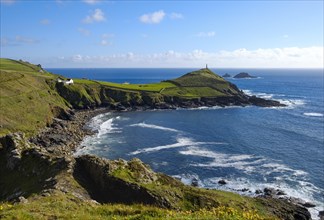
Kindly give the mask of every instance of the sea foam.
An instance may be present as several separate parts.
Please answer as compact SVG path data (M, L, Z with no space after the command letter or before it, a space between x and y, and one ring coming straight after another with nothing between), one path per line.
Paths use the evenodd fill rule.
M178 130L171 128L160 126L152 124L147 124L144 122L141 123L129 125L131 127L140 127L145 128L156 129L165 131L178 132L179 132Z
M308 112L304 112L306 113L303 113L303 115L313 117L323 117L323 113Z
M217 142L195 142L193 139L185 137L179 137L178 139L177 137L177 142L173 144L171 144L159 146L149 148L139 149L128 154L131 155L136 155L142 153L147 153L154 152L167 149L183 147L190 146L207 145L216 145L225 144L227 143Z

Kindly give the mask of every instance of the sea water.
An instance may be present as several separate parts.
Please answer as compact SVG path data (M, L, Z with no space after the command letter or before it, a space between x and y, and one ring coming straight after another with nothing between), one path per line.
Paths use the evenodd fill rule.
M290 196L296 197L315 204L316 208L310 209L313 218L317 219L317 212L324 209L324 130L323 69L303 69L212 69L221 75L228 73L233 75L243 71L259 77L252 79L228 79L246 93L268 99L275 99L287 105L287 107L276 108L246 107L232 107L222 108L218 107L193 109L163 110L135 112L108 113L96 116L86 126L97 132L94 136L86 137L82 144L87 146L79 150L77 154L91 153L110 159L124 158L129 159L136 157L150 165L154 171L165 173L181 179L185 183L190 184L192 179L196 178L200 187L214 188L231 191L235 191L244 194L254 196L255 190L270 187L282 190ZM194 69L51 69L51 71L70 77L81 77L115 82L148 83L177 77ZM217 182L224 178L228 184L222 185Z

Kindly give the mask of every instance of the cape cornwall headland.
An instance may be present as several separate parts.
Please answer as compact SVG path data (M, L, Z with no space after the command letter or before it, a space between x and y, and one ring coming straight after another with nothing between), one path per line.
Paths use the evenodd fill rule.
M248 197L233 193L210 189L204 189L184 184L178 180L164 174L155 172L147 165L135 158L129 161L123 160L109 160L92 155L74 156L74 152L79 146L83 138L92 132L84 128L85 123L97 114L108 111L189 108L205 106L243 106L254 105L262 107L284 106L280 102L247 95L236 86L206 68L188 73L178 78L151 84L122 84L82 79L70 79L44 70L41 65L34 65L27 62L0 58L0 114L0 218L7 219L133 219L278 219L310 219L310 214L306 208L307 204L297 204L298 200L280 199L267 191L256 197Z

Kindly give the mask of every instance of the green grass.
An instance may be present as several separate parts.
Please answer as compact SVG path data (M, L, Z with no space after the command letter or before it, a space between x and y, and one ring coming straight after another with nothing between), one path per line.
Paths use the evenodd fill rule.
M217 90L213 89L209 87L173 87L169 88L166 88L162 93L163 95L174 96L178 96L188 98L207 97L216 97L225 96L225 94Z
M1 69L18 71L31 72L40 72L42 69L39 67L35 65L20 60L20 61L9 59L0 58L0 67Z
M164 82L149 84L122 84L107 82L100 82L101 85L105 85L114 88L126 90L140 91L153 92L159 92L162 90L166 88L176 87L175 85L169 82Z
M168 88L177 87L172 83L168 82L164 82L148 84L129 84L121 83L123 84L102 81L98 81L85 79L73 79L76 84L80 84L91 85L100 86L100 85L115 89L126 90L134 91L139 92L137 91L150 92L159 92L164 89Z
M203 87L207 86L216 88L219 84L229 84L223 78L215 74L211 71L208 69L202 69L200 70L188 73L176 79L170 80L169 81L183 87L191 87L189 86L198 87Z
M0 110L1 116L0 121L1 127L0 132L0 136L7 133L15 131L22 131L28 134L33 133L40 128L44 127L46 123L50 122L53 115L52 106L59 106L62 108L66 108L64 101L57 93L56 91L51 89L46 82L45 78L36 76L25 72L8 72L0 69Z
M198 219L211 220L219 219L220 220L265 220L276 219L274 218L265 216L252 209L248 210L238 210L234 208L225 206L221 206L208 209L200 209L195 211L187 210L169 210L156 207L137 204L132 205L114 204L106 204L104 205L96 204L90 201L82 201L70 194L56 193L55 195L48 197L35 196L29 199L29 202L25 204L20 204L0 203L0 218L3 219L109 219L138 220L142 219L146 220L155 219L162 219L173 220L177 219L190 220Z

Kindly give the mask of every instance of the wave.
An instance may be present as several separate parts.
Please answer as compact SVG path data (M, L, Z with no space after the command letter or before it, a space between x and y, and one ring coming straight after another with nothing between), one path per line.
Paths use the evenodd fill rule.
M202 163L193 163L189 166L201 167L210 169L215 168L227 168L239 170L239 173L244 173L255 178L236 177L235 175L214 177L204 179L200 179L199 176L195 176L195 179L199 180L199 186L210 188L215 188L223 190L234 191L238 193L251 196L255 196L255 190L262 190L265 188L274 188L282 190L289 196L300 198L306 201L314 203L319 207L324 204L314 198L314 194L323 194L324 190L316 186L308 181L308 173L302 170L293 169L282 163L273 159L264 157L246 154L226 154L213 151L195 146L179 151L180 154L194 156L203 157L213 159ZM190 184L193 180L182 175L178 175L183 183ZM217 184L220 179L227 179L227 184L225 185ZM316 210L310 210L314 214ZM246 191L242 189L250 189Z
M104 122L107 117L108 116L112 114L110 113L103 113L105 114L100 114L92 118L88 124L87 122L87 127L88 127L93 131L97 131L100 127L100 125Z
M317 117L323 117L323 113L308 112L306 112L304 113L302 114L306 116Z
M213 177L211 178L200 180L201 186L208 188L218 189L228 191L235 192L243 195L252 196L257 196L255 193L256 190L262 190L265 188L270 188L279 189L285 192L288 195L280 196L285 198L289 197L293 197L298 198L306 202L314 203L317 207L310 209L308 209L312 215L312 219L318 219L317 214L318 216L318 211L324 208L322 202L313 197L313 192L323 191L308 182L302 181L297 181L295 187L283 180L279 180L275 182L261 182L252 180L249 178L225 178L227 183L226 185L222 185L218 184L219 179L224 179L224 177ZM246 191L242 189L249 189ZM183 183L187 183L187 181Z
M165 127L152 124L147 124L144 122L142 123L141 123L129 125L131 127L137 127L148 128L162 130L164 131L179 132L178 130L171 128L169 128Z
M306 104L305 100L299 99L274 99L275 100L280 102L281 103L286 105L287 106L286 108L290 109L294 108L298 106L301 106Z
M283 94L275 94L260 92L254 92L251 90L243 90L244 93L250 96L255 96L266 99L272 99L280 102L281 103L286 105L288 107L284 107L290 109L300 106L305 105L306 103L304 99L296 99L292 98L286 99L287 95ZM272 107L276 109L279 107L277 107ZM283 107L280 107L278 108L280 109ZM279 97L281 98L278 98Z
M177 142L173 144L159 146L155 147L140 149L133 152L129 153L129 155L136 155L142 153L148 153L162 150L167 149L183 147L190 146L207 145L214 145L225 144L227 143L217 142L194 142L192 139L184 137L179 137L181 138L177 138Z
M200 106L202 107L188 108L180 108L182 107L176 108L176 110L183 111L195 111L200 110L198 111L203 110L214 110L225 109L242 108L248 108L249 106L244 107L240 106L213 106L210 107L206 106Z
M289 174L295 177L300 176L304 176L309 174L301 170L295 170L290 168L283 164L278 163L275 161L264 157L252 155L244 154L230 154L220 153L213 151L208 150L197 147L190 147L185 150L179 151L180 154L187 155L210 158L213 159L211 162L203 163L199 163L191 164L192 166L205 167L213 167L234 168L242 171L247 174L256 173L262 173L268 175L276 173L280 173L289 172Z
M254 96L253 95L261 98L268 99L272 99L274 95L275 94L270 94L262 92L257 92L259 93L252 92L252 90L243 90L244 93L250 96Z

